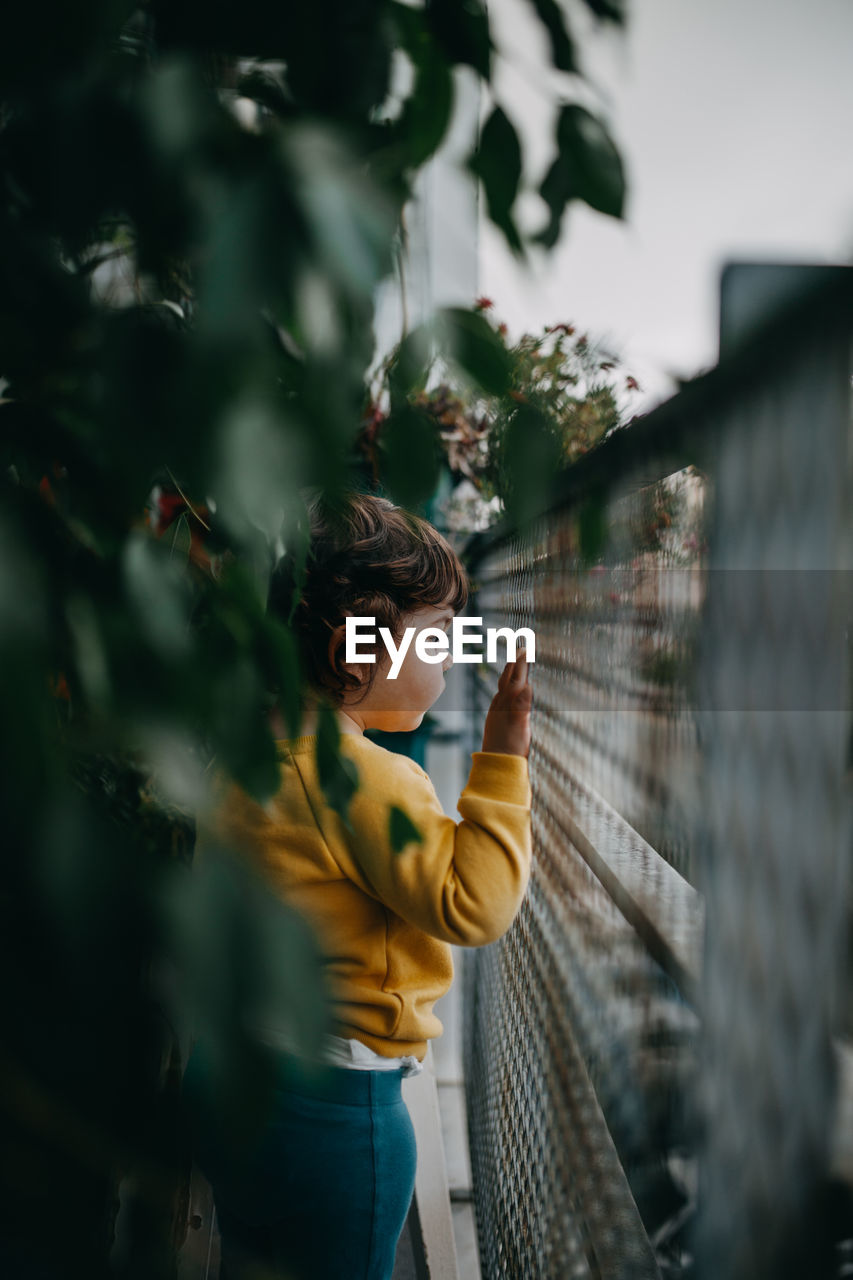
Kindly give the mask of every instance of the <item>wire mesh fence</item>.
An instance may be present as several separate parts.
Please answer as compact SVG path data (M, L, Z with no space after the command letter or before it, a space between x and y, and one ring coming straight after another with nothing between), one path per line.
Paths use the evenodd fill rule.
M475 547L476 612L487 626L532 627L536 637L531 775L534 866L528 898L506 939L468 958L466 1072L474 1189L484 1277L768 1277L841 1275L849 1261L848 1108L850 767L850 284L844 272L829 274L706 377L572 469L560 502L519 531L482 536ZM481 723L495 675L470 667L471 723Z

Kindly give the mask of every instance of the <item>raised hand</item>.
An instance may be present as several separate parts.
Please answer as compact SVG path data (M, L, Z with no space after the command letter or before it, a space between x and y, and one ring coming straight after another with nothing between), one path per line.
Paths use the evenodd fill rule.
M493 752L528 756L530 744L530 714L533 697L533 692L529 682L529 668L526 653L523 649L514 662L508 662L499 678L497 691L492 700L485 722L482 748L483 752Z

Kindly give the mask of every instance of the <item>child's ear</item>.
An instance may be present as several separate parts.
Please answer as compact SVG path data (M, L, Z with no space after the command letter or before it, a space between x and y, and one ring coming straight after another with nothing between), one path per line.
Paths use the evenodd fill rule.
M360 684L367 678L364 666L359 663L346 663L345 658L345 644L346 624L342 623L333 630L329 639L327 654L328 663L332 670L344 669L351 674L356 676Z
M337 665L336 660L338 651L345 643L345 623L333 629L329 637L327 652L327 660L332 670L335 670Z

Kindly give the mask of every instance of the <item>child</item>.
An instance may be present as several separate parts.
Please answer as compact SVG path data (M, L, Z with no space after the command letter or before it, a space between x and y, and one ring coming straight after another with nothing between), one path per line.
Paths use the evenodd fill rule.
M385 644L376 645L374 663L345 661L345 617L373 617L399 641L406 627L447 629L468 598L465 572L451 547L429 523L376 496L353 494L337 505L314 503L305 583L292 619L310 689L300 738L279 741L281 788L264 808L233 787L216 823L218 837L245 851L285 900L307 918L318 936L333 999L334 1034L328 1037L325 1072L304 1073L296 1060L283 1055L273 1118L256 1154L236 1187L228 1170L198 1156L213 1185L223 1242L223 1275L280 1275L302 1280L389 1280L414 1186L416 1154L412 1126L401 1095L400 1078L420 1070L428 1041L442 1032L432 1008L452 979L450 944L475 946L496 940L509 928L526 890L530 861L529 719L532 696L524 655L504 668L459 805L460 824L444 814L429 777L416 763L369 740L364 730L413 731L441 693L450 659L430 665L418 658L413 637L395 680ZM324 800L315 765L316 699L331 698L341 733L340 749L357 767L360 784L349 805L349 828ZM274 573L268 608L288 620L297 573L286 555ZM391 806L404 810L422 836L395 852L388 832ZM240 1271L239 1261L269 1270Z

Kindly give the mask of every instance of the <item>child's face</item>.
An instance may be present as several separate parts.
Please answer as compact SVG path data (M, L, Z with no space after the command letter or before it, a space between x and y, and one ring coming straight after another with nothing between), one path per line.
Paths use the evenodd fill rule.
M436 701L445 687L444 673L453 662L449 652L441 662L426 663L416 653L417 634L427 629L449 633L454 614L450 606L425 606L403 617L403 628L415 627L395 679L390 678L392 660L384 643L377 637L376 675L372 687L365 697L358 693L345 697L341 710L363 729L369 728L390 732L408 731L418 727L427 711ZM399 648L403 636L397 636L394 641Z

